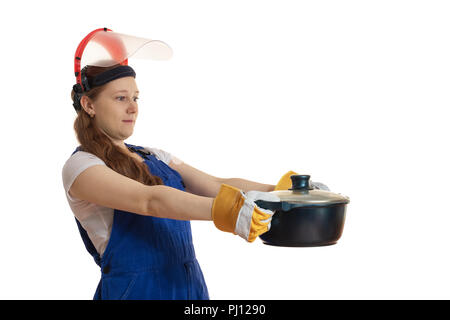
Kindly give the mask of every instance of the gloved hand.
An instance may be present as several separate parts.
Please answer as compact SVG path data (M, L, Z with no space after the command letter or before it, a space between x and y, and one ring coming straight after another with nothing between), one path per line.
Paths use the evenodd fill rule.
M212 216L214 224L219 230L232 233L240 236L249 242L253 242L259 235L269 230L272 217L274 212L270 210L260 208L255 203L256 200L263 200L275 202L280 201L279 197L269 192L249 191L246 193L239 189L226 184L222 184L219 192L213 202L212 211Z
M281 190L287 190L292 187L292 181L290 178L291 175L297 175L299 174L293 171L289 171L283 175L280 179L275 187L274 191Z
M292 182L290 178L291 175L297 175L299 174L293 171L288 171L287 173L283 175L277 184L274 190L287 190L292 187ZM330 189L324 184L320 182L316 182L310 181L311 186L315 189L330 191Z

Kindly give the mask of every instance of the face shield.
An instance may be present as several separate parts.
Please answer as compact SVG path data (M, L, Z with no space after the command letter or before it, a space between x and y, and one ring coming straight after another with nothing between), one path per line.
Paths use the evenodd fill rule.
M82 68L88 65L103 67L107 67L118 64L124 65L128 65L128 58L156 60L169 60L173 54L172 49L163 41L137 37L114 32L106 28L102 28L93 31L86 36L80 43L75 54L75 75L77 79L77 83L81 83L81 72Z

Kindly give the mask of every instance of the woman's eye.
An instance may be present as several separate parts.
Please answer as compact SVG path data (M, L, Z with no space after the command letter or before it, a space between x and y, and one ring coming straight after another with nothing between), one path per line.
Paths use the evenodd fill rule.
M126 97L124 96L119 96L115 98L120 101L125 101ZM135 97L134 99L135 103L139 98L140 97Z

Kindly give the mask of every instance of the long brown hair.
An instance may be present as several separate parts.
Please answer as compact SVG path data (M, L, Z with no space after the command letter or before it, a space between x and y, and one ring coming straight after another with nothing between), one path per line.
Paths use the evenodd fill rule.
M77 117L74 122L74 128L77 139L81 146L81 150L93 154L104 161L107 166L113 170L123 175L147 185L163 185L164 183L160 177L151 174L147 165L143 162L129 156L124 150L113 143L110 138L103 133L98 127L94 119L93 120L82 107L77 113ZM86 69L86 76L89 79L103 72L116 67L117 66L105 67L88 66ZM105 85L93 88L84 94L94 102L103 90ZM74 92L72 89L71 97L74 101Z

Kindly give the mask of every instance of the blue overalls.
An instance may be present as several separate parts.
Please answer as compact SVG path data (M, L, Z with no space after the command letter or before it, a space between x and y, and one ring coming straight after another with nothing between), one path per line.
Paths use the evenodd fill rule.
M76 220L82 239L87 249L101 269L101 278L93 299L164 299L168 300L177 299L209 299L209 295L200 266L196 259L192 239L190 222L165 218L141 215L115 209L111 234L108 244L101 258L80 223ZM185 187L180 174L158 159L152 154L147 152L141 147L125 144L135 150L144 159L152 174L160 177L165 185L185 191ZM79 146L74 153L80 150Z

